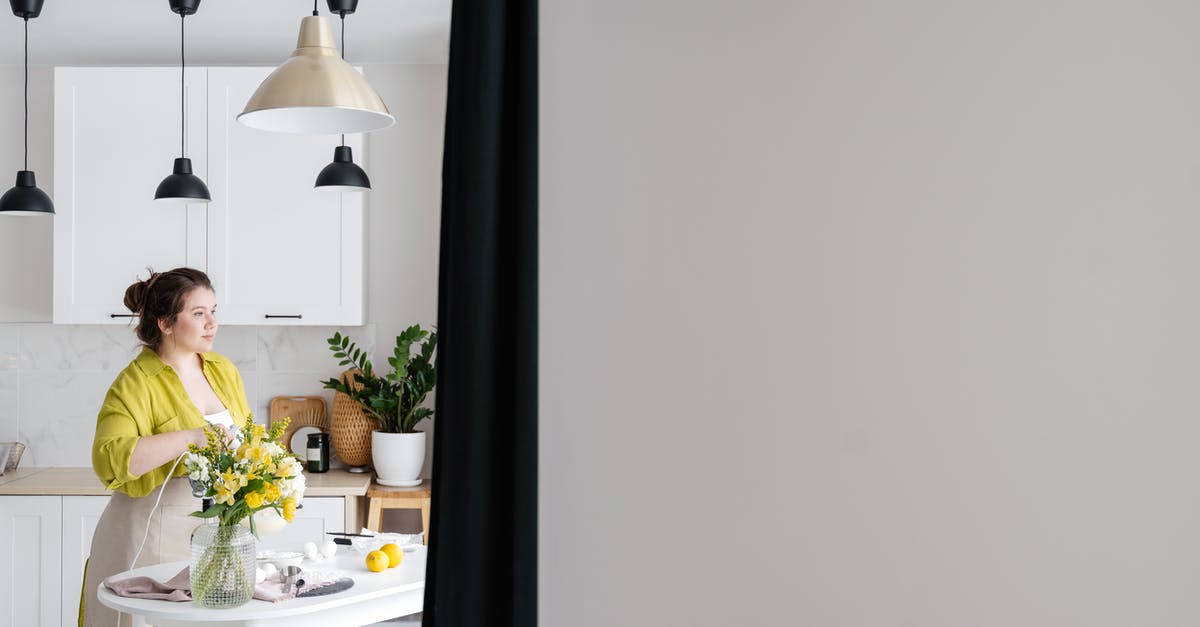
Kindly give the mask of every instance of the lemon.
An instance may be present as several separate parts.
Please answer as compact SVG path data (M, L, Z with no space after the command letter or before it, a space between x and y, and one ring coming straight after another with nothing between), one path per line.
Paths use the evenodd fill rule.
M389 560L388 556L384 551L376 550L368 553L366 557L366 565L368 570L372 572L380 572L386 569L389 565Z
M388 568L393 568L400 565L403 559L403 553L399 546L394 543L386 543L379 550L385 553L389 559Z

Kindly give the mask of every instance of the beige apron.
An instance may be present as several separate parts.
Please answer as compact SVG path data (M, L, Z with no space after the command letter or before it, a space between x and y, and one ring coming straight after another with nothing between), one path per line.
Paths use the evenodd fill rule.
M118 627L118 613L100 603L97 598L97 589L105 577L129 570L147 529L147 520L159 494L159 487L145 497L133 498L119 492L114 492L96 527L84 576L84 626L89 627ZM200 499L193 497L186 477L175 477L168 481L161 501L150 522L146 541L135 567L189 559L191 532L203 521L188 514L200 510ZM122 627L132 626L131 615L122 614L119 623Z

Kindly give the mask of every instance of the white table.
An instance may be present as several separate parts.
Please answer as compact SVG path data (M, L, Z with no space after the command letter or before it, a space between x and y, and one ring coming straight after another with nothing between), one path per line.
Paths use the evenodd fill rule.
M339 553L331 560L315 563L305 560L301 569L338 570L355 580L354 586L346 591L324 596L294 599L277 603L254 600L238 608L212 609L198 607L193 603L119 597L100 584L99 601L109 607L133 616L135 627L151 624L160 627L197 627L230 626L263 627L272 626L303 627L358 626L422 611L425 584L426 548L418 547L404 554L404 560L400 566L377 573L368 572L364 557L348 547L339 547ZM144 575L164 582L187 566L186 562L173 562L139 568L121 573L121 577Z

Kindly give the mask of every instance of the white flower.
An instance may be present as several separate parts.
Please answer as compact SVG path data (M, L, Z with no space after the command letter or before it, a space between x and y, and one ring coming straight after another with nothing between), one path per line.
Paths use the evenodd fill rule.
M291 476L300 476L302 473L302 467L299 461L294 458L289 456L281 460L278 465L283 474Z
M184 463L185 467L188 471L188 477L193 480L200 481L207 478L209 471L209 465L208 460L204 457L190 452L185 454Z
M291 497L295 499L298 504L302 501L303 496L306 486L306 481L303 474L297 474L282 482L280 487L281 497L285 499Z

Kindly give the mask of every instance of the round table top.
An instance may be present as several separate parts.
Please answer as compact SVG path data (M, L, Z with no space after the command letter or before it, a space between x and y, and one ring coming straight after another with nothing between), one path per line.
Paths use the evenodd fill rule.
M99 601L114 610L144 617L152 624L157 621L236 622L291 617L335 610L370 600L405 594L423 594L425 584L426 548L421 546L406 546L402 565L377 573L369 572L365 566L365 556L344 545L333 558L319 562L304 560L300 568L327 571L336 570L355 580L354 586L347 590L329 595L293 599L276 603L254 599L241 607L226 609L201 608L190 601L182 602L121 597L114 594L101 583L98 593ZM179 561L142 567L121 573L119 577L146 576L165 582L187 566L187 562Z

